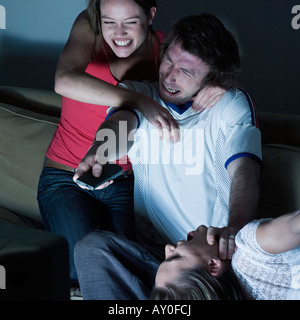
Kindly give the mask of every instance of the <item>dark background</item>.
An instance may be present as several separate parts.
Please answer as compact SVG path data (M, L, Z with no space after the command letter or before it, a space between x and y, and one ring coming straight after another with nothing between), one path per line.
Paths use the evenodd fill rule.
M158 0L159 10L154 24L155 28L168 32L170 24L178 19L187 15L207 12L215 14L237 38L240 48L242 71L239 80L243 85L254 97L260 111L296 114L300 115L300 29L294 29L291 22L294 17L300 28L300 9L299 18L291 12L294 5L300 5L300 0L186 0L182 1ZM0 0L0 4L6 8L6 29L0 31L0 85L18 86L45 89L53 89L55 67L60 53L67 38L73 22L80 11L86 7L87 0Z

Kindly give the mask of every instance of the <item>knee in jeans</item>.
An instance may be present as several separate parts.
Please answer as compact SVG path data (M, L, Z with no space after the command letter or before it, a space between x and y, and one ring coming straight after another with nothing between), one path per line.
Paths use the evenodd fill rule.
M99 249L103 249L108 248L109 236L111 233L108 231L101 230L97 230L89 233L76 243L75 248L75 252L85 251L88 249L93 249L91 248Z
M110 252L110 241L111 243L110 237L113 233L106 231L98 230L100 231L95 231L90 233L77 242L74 249L74 260L78 275L80 277L81 272L87 268L89 268L90 264L95 261L105 261L104 257L107 256L106 252ZM111 256L111 254L108 255Z

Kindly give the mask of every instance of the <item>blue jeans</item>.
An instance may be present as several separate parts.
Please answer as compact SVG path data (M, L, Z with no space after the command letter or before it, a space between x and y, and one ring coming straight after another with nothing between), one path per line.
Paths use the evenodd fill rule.
M70 267L70 275L71 283L75 285L79 283L74 262L74 249L76 242L90 232L98 229L103 230L109 230L123 235L130 239L134 239L133 191L134 179L133 175L125 176L123 175L114 180L114 183L102 190L97 190L93 191L81 189L73 180L73 173L53 168L44 168L41 174L38 189L38 200L40 211L46 230L64 236L67 240L69 245Z

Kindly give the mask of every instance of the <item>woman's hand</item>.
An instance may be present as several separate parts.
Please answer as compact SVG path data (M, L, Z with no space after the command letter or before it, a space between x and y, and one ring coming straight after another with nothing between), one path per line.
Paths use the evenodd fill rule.
M180 141L180 130L179 126L177 122L170 113L170 112L155 101L145 96L139 102L137 108L144 116L149 122L159 130L160 137L162 140L165 136L166 142L171 140L174 144Z
M195 111L201 111L207 108L210 108L217 104L222 98L226 91L225 89L218 87L213 87L209 86L204 88L195 96L193 100L192 109Z

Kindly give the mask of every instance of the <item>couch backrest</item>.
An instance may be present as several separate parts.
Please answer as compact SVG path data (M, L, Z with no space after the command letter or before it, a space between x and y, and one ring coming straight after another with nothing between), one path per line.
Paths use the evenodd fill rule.
M260 127L262 134L262 144L277 144L293 146L300 148L300 116L298 115L281 114L275 113L259 112L259 119Z
M258 217L276 217L280 215L300 209L300 148L284 145L268 144L270 145L263 145L263 165L260 183L260 196L258 208Z
M0 101L7 104L20 107L20 108L33 111L42 114L58 117L60 116L61 109L61 105L62 97L54 92L49 90L45 90L28 88L7 86L0 86Z
M296 115L265 113L259 113L260 127L262 133L263 155L263 159L264 163L262 171L260 187L261 185L258 213L258 217L275 217L285 213L300 209L300 116Z
M59 118L45 115L2 103L0 103L0 206L15 212L36 220L41 221L40 215L36 198L37 192L37 186L47 148L55 131Z

